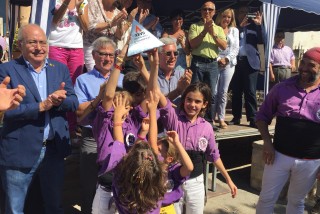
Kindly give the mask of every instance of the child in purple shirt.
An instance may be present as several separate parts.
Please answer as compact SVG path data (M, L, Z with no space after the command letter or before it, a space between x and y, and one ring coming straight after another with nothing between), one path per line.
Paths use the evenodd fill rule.
M160 99L160 105L162 108L160 111L160 116L167 130L175 130L179 135L179 137L183 146L189 155L194 165L194 169L189 178L183 185L186 210L187 213L203 213L204 205L204 185L203 176L205 157L207 161L213 162L214 164L224 177L231 191L232 197L235 197L237 192L237 188L227 172L220 158L219 151L215 142L215 138L212 126L208 122L204 120L203 115L205 112L207 107L211 102L211 93L210 89L206 84L199 82L189 85L182 95L181 110L176 110L172 107L172 103L168 100Z
M183 196L183 192L180 186L186 179L189 176L193 169L193 165L191 160L187 153L180 142L177 132L173 131L167 131L167 137L156 141L153 139L157 139L150 130L150 139L149 141L152 147L156 154L160 154L166 166L167 176L166 187L167 185L167 192L164 197L162 201L162 207L160 213L175 213L174 203L178 201ZM156 93L150 93L148 97L147 106L150 118L156 118L155 113L157 109L157 105L159 101L159 95ZM149 125L157 126L157 124L151 124ZM151 120L156 123L156 119ZM180 158L181 164L178 163ZM160 95L162 93L158 91Z
M114 168L113 191L113 197L119 213L159 213L162 199L166 191L165 181L166 173L163 164L159 159L155 151L149 144L144 141L137 141L130 151L119 162L114 158L115 163L109 163L113 165L118 165ZM148 104L150 129L149 138L150 145L153 141L153 145L157 143L157 133L156 110L157 103L153 104L154 108L150 108L150 101ZM125 104L126 100L120 97L115 103L116 109L114 116L114 123L116 124L121 123L121 119L126 113ZM114 126L114 130L113 130L115 142L118 146L124 143L123 129L119 126Z

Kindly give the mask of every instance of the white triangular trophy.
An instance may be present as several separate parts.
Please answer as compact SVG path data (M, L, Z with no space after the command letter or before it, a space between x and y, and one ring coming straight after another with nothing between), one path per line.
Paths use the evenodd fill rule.
M164 45L161 41L146 29L135 20L133 20L132 24L131 35L131 39L129 44L127 56L131 56L155 48L159 47Z

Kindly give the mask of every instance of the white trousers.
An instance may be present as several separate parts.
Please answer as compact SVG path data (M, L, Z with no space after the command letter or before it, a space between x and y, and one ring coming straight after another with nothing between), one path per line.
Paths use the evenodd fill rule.
M262 188L256 210L256 214L272 214L273 212L274 206L278 198L280 193L288 179L290 176L289 183L289 187L287 196L288 200L286 210L286 214L304 214L304 199L312 187L316 179L320 164L320 159L312 160L299 159L287 156L277 152L275 154L275 160L273 165L265 165L262 184Z
M113 193L111 192L105 191L101 185L98 185L95 196L93 201L92 210L92 214L117 214L116 207L115 203L113 203L109 210L109 204L111 197L112 199Z
M189 214L203 214L204 206L205 193L204 190L204 179L203 174L202 174L197 177L190 179L189 179L182 184L182 187L184 191L184 194L183 199L180 200L180 209L179 211L177 206L175 206L176 212L177 213L183 213L183 204L185 204L186 212L184 213Z

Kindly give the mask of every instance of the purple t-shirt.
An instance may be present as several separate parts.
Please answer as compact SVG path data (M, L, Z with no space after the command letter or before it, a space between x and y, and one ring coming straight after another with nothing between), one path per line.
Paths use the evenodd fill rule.
M162 201L162 206L167 206L178 201L183 195L183 191L181 185L189 178L187 177L181 177L180 173L181 165L182 164L177 163L170 165L168 168L168 173L167 188L167 192L164 196L164 198Z
M172 130L176 131L179 135L180 140L185 150L200 151L204 152L208 161L213 162L220 158L220 154L217 146L215 141L215 137L212 126L202 117L198 117L194 123L191 123L187 118L184 111L180 111L176 110L172 107L172 103L167 99L167 105L163 108L160 109L160 116L163 124L166 130Z
M288 79L283 82L279 83L272 88L266 98L256 115L256 121L260 120L270 124L274 116L291 117L289 118L303 119L315 122L320 124L320 86L308 93L302 88L298 87L298 76L295 76Z
M97 162L101 168L98 175L100 175L108 171L108 167L110 155L112 151L114 139L113 138L113 122L114 108L112 107L106 112L100 104L97 108L97 112L96 117L93 123L93 135L97 143ZM127 148L131 147L134 143L136 141L139 129L141 126L142 119L148 115L143 112L140 106L138 106L133 109L125 120L122 126L123 131L124 135L124 144Z

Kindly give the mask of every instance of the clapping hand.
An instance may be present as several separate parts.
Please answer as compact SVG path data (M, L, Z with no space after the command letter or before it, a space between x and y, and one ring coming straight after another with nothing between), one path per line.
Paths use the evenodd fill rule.
M190 85L193 73L191 70L192 69L186 69L185 72L185 74L181 77L180 78L178 81L177 89L182 93L186 88L186 87Z
M66 82L62 82L60 85L59 89L54 92L51 94L50 94L48 98L51 102L53 106L59 106L66 98L67 91L65 89L64 91L65 83Z
M143 10L143 9L140 10L139 18L139 22L141 25L149 14L149 10L147 9Z
M7 85L8 85L10 81L10 77L6 77L2 82L0 85L0 100L1 98L0 107L0 111L9 110L10 110L14 109L18 107L22 101L24 96L26 95L26 91L24 86L22 85L18 85L18 87L14 89L7 89Z

